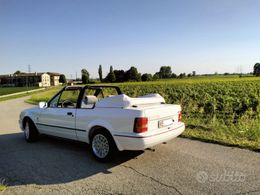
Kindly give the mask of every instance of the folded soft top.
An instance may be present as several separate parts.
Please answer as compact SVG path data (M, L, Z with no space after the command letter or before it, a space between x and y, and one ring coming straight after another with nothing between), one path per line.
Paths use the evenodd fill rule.
M96 103L96 107L107 107L122 108L135 106L139 105L154 104L161 103L165 103L165 101L163 97L158 94L150 94L143 96L138 97L136 98L132 98L124 94L120 94L122 95L113 96L102 99Z

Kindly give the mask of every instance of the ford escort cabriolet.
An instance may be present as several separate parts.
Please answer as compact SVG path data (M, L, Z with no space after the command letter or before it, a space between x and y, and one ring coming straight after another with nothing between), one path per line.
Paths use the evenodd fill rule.
M40 134L44 134L59 137L90 143L93 156L98 160L103 162L111 159L114 155L116 151L131 150L142 150L170 140L181 134L184 130L185 126L181 119L181 107L178 105L166 104L164 98L157 94L150 94L136 98L132 98L122 93L119 87L115 86L97 85L89 85L85 86L66 86L55 95L47 102L40 102L38 107L27 109L21 112L19 121L21 129L24 131L24 137L27 142L31 142L36 141Z

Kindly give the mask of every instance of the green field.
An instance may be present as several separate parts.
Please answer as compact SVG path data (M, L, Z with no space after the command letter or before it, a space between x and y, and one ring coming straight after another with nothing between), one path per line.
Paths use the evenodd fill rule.
M32 95L31 97L32 98L25 101L28 103L33 104L37 104L41 101L45 101L46 102L56 93L60 90L61 90L63 86L58 86L50 88L47 90L45 90L41 92L38 92Z
M242 147L250 148L256 150L260 150L260 77L246 77L242 78L236 77L194 77L196 78L178 79L164 80L148 82L140 82L118 83L124 93L132 97L136 97L150 93L159 93L164 97L167 103L180 104L183 110L183 119L187 127L186 132L181 136L197 139ZM33 95L31 101L36 102L49 99L58 89Z
M6 186L2 184L0 184L0 192L5 190L6 188Z
M31 90L39 88L37 87L27 87L29 88L25 87L0 87L0 96L10 94L21 92Z

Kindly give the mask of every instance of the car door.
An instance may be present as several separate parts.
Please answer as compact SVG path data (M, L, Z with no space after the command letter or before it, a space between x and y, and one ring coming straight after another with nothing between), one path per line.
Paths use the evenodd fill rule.
M98 100L98 98L96 96L96 89L88 89L84 91L84 93L82 101L80 103L79 109L77 109L76 128L76 133L78 141L89 142L88 137L88 130L89 132L88 126L90 122L96 119L95 111L94 108L95 104Z
M77 139L75 129L75 122L76 110L77 102L80 91L79 89L75 88L76 89L71 88L63 90L60 94L59 94L49 103L48 107L43 110L40 115L37 122L37 126L40 130L42 132L46 134L75 140Z
M89 143L90 141L88 136L91 125L89 125L93 122L97 123L103 120L103 116L107 114L105 109L96 109L95 106L96 102L105 97L114 96L119 94L119 91L121 95L121 90L114 87L104 86L92 86L83 91L83 95L81 103L78 109L77 110L76 127L76 131L77 137L79 141L87 142Z

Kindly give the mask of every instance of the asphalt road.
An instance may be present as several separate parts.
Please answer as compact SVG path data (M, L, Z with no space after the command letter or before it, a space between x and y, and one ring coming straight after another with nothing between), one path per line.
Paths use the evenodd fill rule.
M5 183L8 187L3 194L88 194L230 194L260 194L260 153L242 149L201 142L182 138L178 138L167 143L154 147L155 151L151 150L147 150L144 152L123 152L118 155L116 160L110 163L105 164L96 162L91 155L89 145L81 143L47 137L42 137L37 143L26 143L18 126L18 119L20 111L25 108L32 107L24 102L25 98L20 98L3 102L0 102L0 183Z

